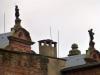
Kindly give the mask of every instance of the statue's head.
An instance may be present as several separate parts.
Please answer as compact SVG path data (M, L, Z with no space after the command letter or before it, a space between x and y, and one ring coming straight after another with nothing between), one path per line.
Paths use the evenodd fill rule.
M90 29L90 31L93 31L93 29Z
M15 8L18 9L18 5L16 5Z

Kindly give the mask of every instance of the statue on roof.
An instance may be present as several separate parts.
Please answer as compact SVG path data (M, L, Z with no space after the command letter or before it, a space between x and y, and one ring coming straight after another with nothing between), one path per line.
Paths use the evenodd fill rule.
M17 5L15 7L15 18L16 16L15 20L15 24L13 28L11 28L11 32L13 30L18 30L18 28L21 28L21 24L19 23L21 23L21 19L19 18L20 14L19 13L19 9Z
M18 18L19 18L19 10L17 4L15 7L15 17Z
M93 29L89 29L91 30L88 30L90 38L90 41L93 41L94 37L93 38L94 32L93 34Z
M90 40L89 44L90 48L94 48L95 42L93 41L94 37L94 34L93 29L89 29L91 30L88 30L90 38Z

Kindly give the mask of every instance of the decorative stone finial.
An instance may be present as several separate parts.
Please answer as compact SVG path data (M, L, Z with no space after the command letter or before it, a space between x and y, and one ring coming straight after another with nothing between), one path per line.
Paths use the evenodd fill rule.
M77 49L78 47L79 46L75 43L73 44L72 44L71 48L73 49Z
M78 50L78 46L76 43L72 44L71 48L73 49L69 51L69 55L67 56L79 55L81 54L80 50Z
M15 7L15 16L17 20L19 17L19 10L17 4Z

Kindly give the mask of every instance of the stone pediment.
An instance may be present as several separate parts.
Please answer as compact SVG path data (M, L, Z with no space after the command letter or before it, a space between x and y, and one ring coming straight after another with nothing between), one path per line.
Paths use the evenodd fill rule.
M12 36L17 37L15 38L26 40L31 42L32 41L30 35L28 31L23 28L19 28L13 32Z

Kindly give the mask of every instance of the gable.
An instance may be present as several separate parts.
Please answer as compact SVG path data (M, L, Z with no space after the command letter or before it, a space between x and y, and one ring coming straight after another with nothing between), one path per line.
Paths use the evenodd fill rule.
M21 39L29 41L31 41L31 38L29 32L27 31L23 28L20 28L14 32L13 35L13 36L18 38Z

